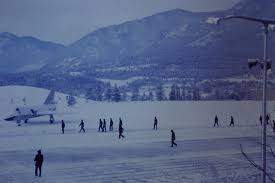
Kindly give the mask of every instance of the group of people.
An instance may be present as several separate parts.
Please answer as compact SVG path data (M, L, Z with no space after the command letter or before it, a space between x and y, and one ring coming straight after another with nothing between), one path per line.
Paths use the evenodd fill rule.
M217 115L215 115L214 125L212 126L217 127L215 126L219 127L219 121ZM235 127L235 124L233 116L230 117L230 122L229 127Z
M100 132L106 132L107 131L106 128L106 121L104 118L102 122L102 119L99 119L99 123L98 132L102 131ZM109 131L113 131L113 122L112 118L110 118L109 127Z
M85 128L84 127L85 125L83 120L82 119L79 125L80 128L79 133L82 132L86 133L85 132ZM64 120L61 120L61 126L62 134L64 134L65 130L65 125L66 127Z
M106 121L104 118L102 122L102 119L99 119L99 123L98 132L104 132L108 131L106 129ZM124 129L123 127L123 123L121 118L119 118L119 129L118 127L119 135L119 139L121 138L125 138L125 136L123 134ZM113 120L114 119L110 118L109 127L109 131L113 131Z
M41 152L41 150L38 150L36 155L34 159L35 163L35 175L38 176L38 169L39 171L39 176L41 176L41 172L43 161L43 155ZM99 122L98 132L106 132L106 120L104 119L100 119ZM124 131L122 119L120 117L119 119L119 126L118 130L119 134L119 139L121 138L125 138L125 136L123 134ZM176 141L175 143L176 137L175 133L173 129L171 129L171 147L177 146L177 145ZM153 130L157 130L158 128L158 120L156 116L154 117ZM82 132L84 132L85 134L84 122L82 119L79 125L80 127L79 133ZM216 114L215 116L214 123L214 127L219 127L219 120ZM113 122L112 118L110 118L109 127L109 131L113 131L113 126L114 122ZM230 117L230 122L229 126L235 126L235 124L233 116ZM63 119L61 122L62 133L64 134L65 127L65 123ZM266 117L266 121L268 125L270 121L270 116L269 113ZM275 120L272 120L273 124L273 132L275 132ZM260 119L259 119L262 126L262 116L260 116Z
M106 121L104 118L103 121L100 117L99 121L98 132L106 132ZM124 131L122 119L120 117L119 119L119 126L118 130L119 134L119 139L121 138L125 138L125 136L123 134ZM85 134L84 122L82 119L79 125L80 127L79 133L82 132L84 132ZM158 120L156 116L154 118L153 130L157 130L158 128ZM61 120L61 130L63 135L65 132L65 125L66 127L64 120ZM113 131L113 125L114 123L112 118L110 118L109 127L109 131ZM175 146L176 144L175 142L175 134L173 130L171 130L172 136L171 140L172 139L174 139L174 140L172 140L172 148L174 144Z
M215 115L214 124L213 126L216 127L216 126L219 127L219 121L217 115ZM266 117L266 124L268 125L270 124L270 120L271 120L270 114L267 114ZM233 126L234 127L235 125L233 116L229 117L231 118L230 122L229 127ZM275 120L272 120L272 127L274 133L275 131ZM259 120L262 127L263 121L262 115L261 114Z
M38 176L38 174L41 178L43 159L44 161L43 153L42 155L41 150L38 150L36 155L35 156L34 160L35 162L35 176ZM119 125L118 129L119 135L119 139L124 138L126 137L123 134L124 131L122 119L120 117L119 119ZM106 120L104 119L100 119L99 122L98 132L106 132ZM176 137L175 133L173 129L171 129L171 147L177 146L177 145L176 141L175 143ZM79 133L82 132L86 133L85 132L85 128L84 127L85 125L83 120L82 119L79 125L80 128ZM156 116L154 118L153 130L157 130L158 128L158 120ZM66 127L64 120L61 120L61 126L62 134L66 133L65 132L65 125ZM113 131L113 126L114 122L113 122L112 118L110 118L109 127L109 131ZM38 173L39 170L39 175Z
M266 117L266 124L269 125L270 124L270 120L271 120L270 114L267 114ZM272 127L274 133L275 131L275 120L272 120ZM261 125L262 127L263 121L262 116L261 114L259 120Z

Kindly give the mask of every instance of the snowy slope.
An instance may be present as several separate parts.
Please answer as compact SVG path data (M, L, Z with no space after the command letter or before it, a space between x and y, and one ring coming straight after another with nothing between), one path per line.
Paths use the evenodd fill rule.
M256 161L260 161L260 148L258 144L261 130L258 124L258 119L262 103L253 101L191 102L161 102L101 103L77 98L77 105L70 108L66 105L66 95L58 93L56 99L59 111L65 111L71 113L70 115L61 115L55 116L57 123L52 125L48 123L48 119L44 117L30 120L30 122L19 127L13 122L0 121L0 135L1 139L0 148L0 165L1 169L0 176L2 182L145 182L227 182L258 182L259 174L240 154L239 144L243 144L246 150ZM26 96L27 104L39 104L43 102L49 91L37 88L18 86L0 87L0 115L3 119L12 108L18 105L23 105L22 98ZM33 163L32 159L36 151L41 148L45 156L43 177L39 179L33 175ZM114 120L114 132L97 133L98 118L107 118L107 125L111 116ZM123 119L126 139L118 140L117 126L119 117ZM172 127L175 131L177 138L178 148L170 149L170 131ZM84 120L87 132L83 134L78 134L80 119ZM159 120L159 131L152 131L153 119L155 114ZM212 128L215 113L219 117L221 128ZM230 114L235 117L236 128L228 128ZM66 124L65 134L61 135L60 122L61 118L65 120ZM268 107L271 117L275 116L274 110L274 102L270 102ZM272 146L275 147L274 139L271 135L268 139ZM274 164L274 159L268 156L269 162ZM270 126L267 132L272 135ZM14 104L10 101L13 96Z

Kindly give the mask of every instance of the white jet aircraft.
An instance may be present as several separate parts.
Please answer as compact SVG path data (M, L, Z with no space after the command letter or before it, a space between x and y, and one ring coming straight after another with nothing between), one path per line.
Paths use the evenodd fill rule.
M13 113L8 117L4 120L9 121L16 121L19 127L20 125L21 127L21 121L23 121L26 123L27 123L29 119L44 116L49 116L50 118L50 123L53 123L54 121L54 117L53 115L55 114L56 108L54 101L54 97L55 93L52 89L49 94L45 101L42 105L36 106L29 106L17 107Z

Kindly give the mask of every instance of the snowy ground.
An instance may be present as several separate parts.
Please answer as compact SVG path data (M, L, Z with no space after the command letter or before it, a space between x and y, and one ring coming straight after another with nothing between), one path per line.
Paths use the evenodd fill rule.
M249 156L259 164L261 159L260 136L261 131L258 121L261 109L261 103L256 101L229 101L217 102L213 101L201 102L159 102L115 103L100 103L91 101L87 102L83 99L78 99L78 104L71 108L66 107L65 95L57 93L56 100L58 104L58 111L69 113L71 115L56 115L56 124L50 125L47 118L43 117L32 120L18 128L15 123L1 120L9 115L16 106L23 105L22 98L26 97L27 104L42 104L49 91L28 87L0 87L0 114L1 118L0 125L0 182L13 182L17 183L43 182L47 183L74 182L168 182L201 183L216 183L227 182L242 183L246 182L253 183L260 182L260 173L246 161L240 152L240 143ZM43 166L43 174L41 178L34 177L34 164L33 159L37 149L42 149L45 159ZM111 116L114 120L115 132L97 133L98 118L106 118L108 123ZM123 119L126 139L119 140L117 130L119 116ZM268 152L268 170L274 178L275 159ZM176 134L178 147L170 148L170 131L173 127ZM269 125L268 130L268 142L274 149L275 143L275 137ZM152 129L154 115L159 118L159 131L153 131ZM78 133L81 118L85 121L86 133ZM267 109L271 114L271 118L275 117L274 102L270 102ZM215 114L218 115L221 127L217 128L212 127ZM61 135L60 122L61 118L65 120L66 124L65 134ZM234 116L236 127L229 127L230 114Z

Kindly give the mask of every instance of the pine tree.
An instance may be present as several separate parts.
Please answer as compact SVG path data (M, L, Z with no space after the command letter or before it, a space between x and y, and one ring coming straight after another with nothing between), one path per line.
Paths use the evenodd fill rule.
M197 87L193 89L193 100L200 100L200 94L199 87L198 89Z
M172 85L171 90L169 94L169 100L173 100L172 101L176 100L176 94L175 85Z
M156 89L156 97L158 101L161 101L165 99L164 93L162 85L159 85Z
M109 103L111 101L112 97L112 92L111 88L107 88L106 92L105 90L105 96L104 94L105 100L107 100Z
M70 95L68 98L67 102L68 106L72 106L76 104L76 100L75 97Z
M149 100L148 99L148 97L145 93L144 91L141 99L143 101Z
M185 86L183 86L181 92L181 100L186 100L186 90Z
M175 96L176 100L182 100L180 89L178 85L175 85Z
M149 92L148 100L153 101L154 99L154 95L152 91Z
M125 89L122 90L121 101L127 101L127 94Z
M97 85L97 86L89 88L86 93L86 98L91 99L89 100L102 101L102 95L103 91L101 85Z
M139 88L138 87L134 87L132 93L131 101L138 101L139 99Z
M115 87L113 91L112 101L118 102L121 101L121 95L119 90L116 84Z

